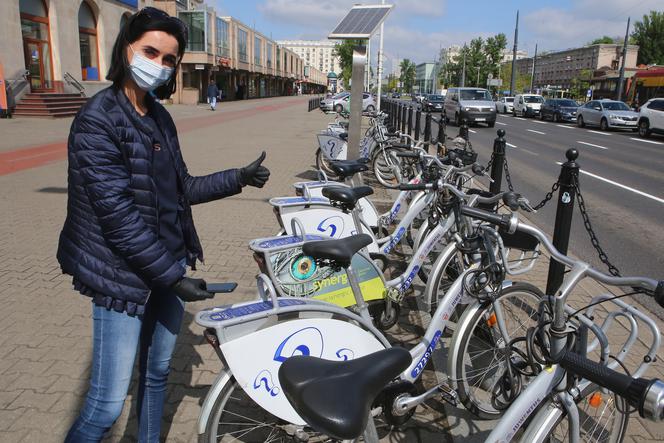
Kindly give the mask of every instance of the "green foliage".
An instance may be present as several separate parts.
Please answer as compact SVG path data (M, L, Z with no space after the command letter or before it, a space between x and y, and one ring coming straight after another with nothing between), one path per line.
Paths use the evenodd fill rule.
M403 91L407 92L411 92L416 78L416 65L408 59L401 60L400 67L401 71L400 82L402 83Z
M506 35L500 33L485 40L480 37L471 40L470 44L462 47L458 56L440 68L439 75L440 81L447 87L460 85L463 72L464 56L465 54L466 64L465 86L478 87L485 87L487 83L487 77L491 73L496 79L500 73L500 63L502 59L502 53L506 47L507 43Z
M387 91L388 91L392 92L397 90L399 80L395 75L391 74L388 77L387 87Z
M586 97L587 90L590 86L590 80L592 77L593 71L589 69L584 69L579 72L579 75L571 80L570 95L574 98L581 98Z
M605 36L596 39L588 43L588 45L603 44L612 44L616 43L616 39L617 38L610 37L605 35ZM620 40L619 37L617 40Z
M362 40L345 40L342 42L336 44L333 52L334 56L338 56L340 59L340 66L342 70L341 75L344 85L348 86L350 84L350 80L352 76L352 70L353 48L360 45L366 45L366 41Z
M632 35L635 44L639 45L639 50L637 64L664 64L664 12L651 11L649 15L644 15L642 21L635 23Z
M520 74L517 70L517 75L515 80L515 84L514 91L515 94L524 92L530 89L531 78L531 74L524 75ZM507 90L510 88L512 68L512 63L508 62L501 65L500 70L500 77L503 82L503 86L499 89L503 90Z

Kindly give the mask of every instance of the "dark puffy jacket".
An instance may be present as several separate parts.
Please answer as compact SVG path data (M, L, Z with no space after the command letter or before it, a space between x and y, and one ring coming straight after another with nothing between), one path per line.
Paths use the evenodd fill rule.
M181 278L185 272L175 258L159 241L158 232L159 207L153 175L151 128L144 124L124 93L111 86L92 97L73 121L68 142L68 194L67 217L60 236L57 257L63 272L71 275L90 290L103 295L103 304L117 311L125 311L133 315L142 313L151 288L169 286ZM180 218L184 237L188 264L194 268L196 260L203 260L202 248L194 226L190 205L214 200L241 192L238 169L232 169L200 177L190 177L181 154L174 123L168 112L148 94L146 98L150 112L163 132L177 172L183 211Z

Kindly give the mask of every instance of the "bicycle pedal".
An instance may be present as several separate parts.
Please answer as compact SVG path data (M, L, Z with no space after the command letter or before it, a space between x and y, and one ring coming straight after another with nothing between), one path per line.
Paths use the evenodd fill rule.
M459 401L457 392L447 385L442 383L438 388L440 394L443 400L451 405L456 407Z
M402 293L397 289L393 287L389 287L391 288L387 288L386 296L390 298L394 303L399 304L400 304L403 299L406 293Z

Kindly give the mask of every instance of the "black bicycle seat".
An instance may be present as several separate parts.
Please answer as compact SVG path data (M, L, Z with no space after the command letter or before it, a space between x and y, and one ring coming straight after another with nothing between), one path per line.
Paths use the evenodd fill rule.
M327 186L322 189L322 195L335 202L340 202L349 209L353 209L359 199L373 194L373 189L368 186L360 186L351 188L342 186Z
M297 356L289 358L280 366L278 376L286 397L299 415L316 430L333 438L341 440L354 440L362 434L366 426L371 405L375 398L386 385L408 367L412 361L410 353L404 348L392 347L352 360L340 362L305 356Z
M330 260L345 268L349 266L353 255L366 246L372 243L372 237L366 234L360 234L340 239L305 242L302 247L303 253L317 259L321 259Z
M342 160L330 161L330 166L334 173L343 178L351 177L357 173L367 171L368 167L367 161L363 159L356 160Z
M338 133L338 137L345 141L347 141L348 137L348 132Z

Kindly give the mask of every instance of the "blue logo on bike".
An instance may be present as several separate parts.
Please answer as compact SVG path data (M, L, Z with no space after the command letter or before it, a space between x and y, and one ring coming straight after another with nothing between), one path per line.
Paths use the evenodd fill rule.
M333 216L325 219L321 221L317 227L317 231L324 233L330 237L335 238L340 237L344 230L344 223L342 217L338 216ZM339 236L335 237L335 233L339 232Z
M392 239L389 243L383 250L384 253L389 253L390 250L400 241L402 237L405 232L405 227L401 227L394 235Z
M400 292L404 292L409 288L418 272L420 268L419 266L415 266L407 278L399 288Z
M396 217L399 212L401 207L401 203L397 203L393 210L390 213L388 217L388 223L390 223L394 221Z
M416 378L420 375L430 358L439 340L442 335L442 331L437 330L434 335L431 341L424 354L415 367L411 372L411 377Z

